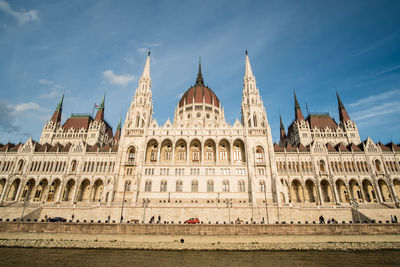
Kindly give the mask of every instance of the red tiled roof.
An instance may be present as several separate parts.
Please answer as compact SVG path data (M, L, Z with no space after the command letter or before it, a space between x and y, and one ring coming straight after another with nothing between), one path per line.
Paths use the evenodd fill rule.
M110 148L110 147L108 144L100 148L99 152L109 152Z
M117 152L118 151L118 147L120 146L116 145L113 145L111 151L112 152Z
M275 143L274 146L274 151L277 152L283 152L284 150L284 148Z
M13 152L17 152L19 148L21 145L21 143L18 143L18 144L10 148L8 151Z
M327 143L326 146L328 151L335 151L336 153L336 149L329 143Z
M99 144L97 143L92 146L89 146L88 144L86 151L89 152L97 152L98 148L99 148Z
M388 147L389 147L394 151L400 151L400 147L395 144L392 142L389 143L385 145Z
M349 146L348 144L348 150L351 151L362 151L359 146L358 146L353 143L352 142Z
M317 128L320 129L324 129L327 127L331 129L337 129L338 127L337 123L327 114L312 114L308 116L306 120L309 122L311 129Z
M378 144L380 147L382 151L391 151L391 148L386 146L380 142L378 142Z
M71 143L67 143L60 151L61 152L69 152L69 151L71 147Z
M70 130L71 128L77 130L83 129L87 130L89 127L90 122L93 121L93 120L90 115L72 115L71 117L67 119L67 120L62 127L63 127L64 130Z
M297 152L297 148L292 146L292 145L288 143L286 147L286 151L289 152Z
M308 146L306 147L300 143L300 146L299 144L298 148L300 152L305 152L309 151Z
M8 143L6 144L0 148L1 153L2 152L8 150L14 146L15 146L15 145L11 143Z
M337 151L348 152L349 152L349 151L346 146L345 147L343 143L340 143L335 146L335 147Z

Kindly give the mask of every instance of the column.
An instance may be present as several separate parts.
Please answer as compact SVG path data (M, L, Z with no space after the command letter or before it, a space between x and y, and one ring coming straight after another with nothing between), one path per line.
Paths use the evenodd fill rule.
M78 187L78 181L75 181L74 193L73 194L71 201L72 204L74 204L75 200Z
M317 179L316 181L316 185L318 192L318 196L320 203L320 205L323 205L324 204L323 197L319 181Z
M335 199L335 203L338 204L339 204L340 200L339 202L340 199L337 191L336 184L333 182L334 183L330 186L332 186ZM331 180L333 181L333 179Z
M19 186L17 190L17 194L16 194L14 202L15 201L20 201L20 195L23 185L24 187L24 183L21 179L20 182Z
M9 182L6 182L2 191L0 199L0 203L2 203L5 197L7 191L10 184Z
M64 183L61 183L60 181L60 183L57 189L58 189L55 199L55 202L58 203L60 202L61 194L61 193L64 189L64 185L65 187Z

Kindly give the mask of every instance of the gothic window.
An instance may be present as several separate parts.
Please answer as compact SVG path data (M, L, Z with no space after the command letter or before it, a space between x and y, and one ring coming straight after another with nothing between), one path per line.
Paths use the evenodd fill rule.
M233 153L234 161L242 161L242 154L239 146L235 145L233 148Z
M183 145L179 147L178 150L178 160L185 160L186 158L186 150L185 145L184 147Z
M171 146L168 146L165 151L164 160L171 160L172 156L172 150Z
M160 188L160 192L166 192L167 190L167 182L168 181L165 180L161 181Z
M379 160L375 160L375 165L376 171L380 172L381 170L381 164Z
M321 172L325 172L325 162L322 160L320 160L319 167L320 165L320 170Z
M256 114L253 114L253 123L254 127L257 127L257 119Z
M183 184L181 180L178 180L176 183L176 192L182 192L183 186Z
M157 146L153 146L151 149L150 161L157 161L157 154L158 150Z
M21 159L18 164L18 171L22 171L23 165L24 165L24 161Z
M241 179L238 183L238 191L241 192L245 192L245 182L242 180Z
M213 160L213 147L210 145L208 145L206 149L206 159L209 160Z
M222 186L223 184L223 192L229 192L230 190L229 185L229 181L228 180L224 180Z
M136 148L132 147L128 150L128 161L130 162L134 162L135 160L135 149Z
M220 149L221 149L220 154L220 160L227 160L228 156L227 158L227 150L225 146L226 145L222 145Z
M76 166L77 164L76 160L73 160L71 164L71 170L72 172L76 171L76 167L78 166Z
M193 180L191 184L191 191L194 192L198 192L198 181L197 180Z
M261 147L257 147L256 150L256 162L264 162L264 152L262 148Z
M265 192L265 182L264 181L260 181L259 184L260 188L260 192Z
M152 188L152 182L149 180L147 180L145 184L145 192L151 192Z
M214 192L214 184L212 180L208 180L207 183L207 192Z
M193 152L192 150L193 156L193 161L199 161L200 157L200 150L198 146L196 144L193 148Z

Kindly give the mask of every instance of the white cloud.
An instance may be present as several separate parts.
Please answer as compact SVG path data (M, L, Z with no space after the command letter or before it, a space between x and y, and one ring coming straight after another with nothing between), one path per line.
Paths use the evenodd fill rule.
M17 11L12 8L9 3L4 0L0 0L0 10L12 16L17 20L19 24L23 24L30 21L38 21L39 19L37 10L21 11Z
M44 79L40 79L38 82L38 83L54 87L55 88L60 88L62 87L58 84L57 84L53 81Z
M394 101L392 102L382 103L378 105L366 107L367 108L354 112L352 116L353 116L355 121L360 121L373 118L380 117L393 113L395 113L400 112L400 101Z
M129 83L135 79L135 76L127 74L125 75L117 75L111 70L107 70L103 72L104 77L110 82L110 83L122 86L126 86Z
M41 109L39 105L37 103L31 102L27 102L29 103L24 103L16 105L13 110L14 114L16 114L31 110L39 110Z
M58 96L59 94L59 92L55 89L60 89L61 87L62 86L58 84L51 80L43 79L41 79L37 82L40 84L48 86L50 91L45 93L41 95L40 94L40 98L45 98L49 99L50 98L54 98Z
M131 65L134 63L134 58L131 56L127 56L123 57L123 60L127 63Z
M400 97L400 89L396 89L398 90L394 90L390 91L375 95L370 96L360 99L357 101L353 103L349 104L349 106L353 108L358 107L363 105L378 104L378 102L389 99L391 99L397 95L399 95Z

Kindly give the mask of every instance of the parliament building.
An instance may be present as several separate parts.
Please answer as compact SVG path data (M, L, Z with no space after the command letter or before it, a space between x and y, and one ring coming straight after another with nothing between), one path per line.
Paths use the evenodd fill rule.
M105 97L94 116L87 114L73 114L62 124L63 97L60 101L49 121L44 125L39 142L29 139L23 144L0 144L0 220L41 220L47 217L61 217L78 222L148 222L153 215L157 223L181 223L190 218L198 218L204 224L244 222L242 223L311 223L318 220L320 215L342 222L389 220L391 214L400 216L400 146L393 143L383 144L369 139L361 141L356 123L352 121L337 93L339 121L335 121L329 114L309 114L304 117L295 93L294 98L294 120L286 129L281 119L279 143L274 143L265 108L246 51L241 108L241 121L237 120L231 125L226 122L222 104L213 90L204 84L200 63L195 84L183 94L175 109L173 120L160 124L153 118L153 108L150 69L150 53L125 118L114 131L105 118Z

